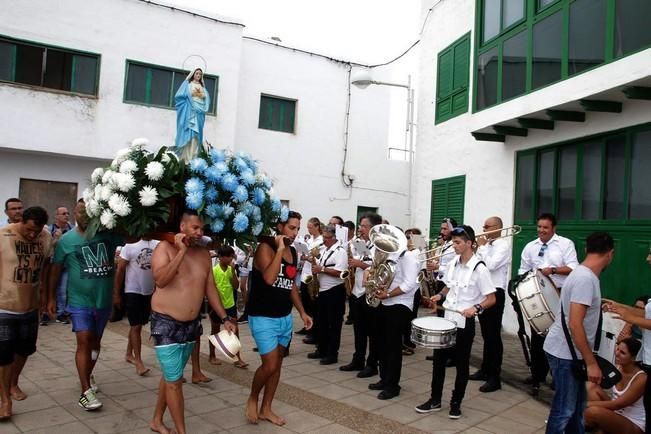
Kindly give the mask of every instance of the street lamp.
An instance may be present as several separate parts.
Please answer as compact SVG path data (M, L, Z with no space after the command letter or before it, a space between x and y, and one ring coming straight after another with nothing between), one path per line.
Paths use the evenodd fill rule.
M379 85L403 88L407 90L407 115L405 133L405 141L408 145L409 178L408 181L408 207L407 214L409 217L409 224L411 227L412 221L412 187L413 165L413 142L414 138L413 134L414 122L414 90L411 86L411 75L408 75L408 79L407 84L393 83L373 80L369 71L364 70L356 73L350 83L361 89L365 89L370 85Z

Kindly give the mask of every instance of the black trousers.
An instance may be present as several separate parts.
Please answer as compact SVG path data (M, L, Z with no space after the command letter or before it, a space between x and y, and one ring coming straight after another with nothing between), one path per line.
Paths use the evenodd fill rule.
M305 310L306 314L313 318L313 327L306 334L313 336L318 336L318 319L317 304L317 300L313 300L310 296L308 291L308 287L305 283L301 283L300 290L301 301Z
M483 356L481 367L481 371L491 380L499 381L503 356L503 343L501 337L502 320L504 311L505 301L505 291L501 288L497 288L495 293L496 297L496 303L479 316L479 320L482 337L484 341Z
M442 394L445 378L446 361L450 358L454 358L456 369L456 375L454 389L452 392L451 402L460 405L464 397L469 375L469 362L473 340L475 335L475 322L473 318L466 319L465 329L457 328L456 337L456 345L450 348L434 350L433 370L431 386L431 397L434 402L441 402Z
M366 366L377 369L378 362L377 355L377 339L371 338L377 329L379 308L370 308L366 302L365 295L358 297L351 295L352 303L352 307L355 319L353 325L355 350L353 356L353 363L362 366ZM367 344L369 349L368 357L366 357Z
M540 335L532 330L530 342L531 342L530 352L531 364L531 373L534 382L543 383L545 380L549 371L549 364L543 348L545 337Z
M402 361L402 353L403 333L405 328L405 324L411 321L412 313L411 309L401 304L387 306L381 305L379 315L380 315L379 324L380 336L378 348L380 373L381 380L384 384L384 390L393 393L397 393L401 390L399 384L401 375Z
M347 296L348 312L347 318L348 320L353 322L354 323L356 316L355 317L356 313L354 306L354 301L355 297L351 294L350 296Z
M319 324L318 333L318 350L324 357L333 358L337 358L340 345L342 327L345 310L345 286L341 284L330 289L320 292L317 300Z

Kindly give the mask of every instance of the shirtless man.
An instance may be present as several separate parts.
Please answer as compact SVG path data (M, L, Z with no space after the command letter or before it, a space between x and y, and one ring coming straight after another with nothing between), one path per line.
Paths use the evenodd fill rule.
M51 235L44 228L48 218L46 211L40 207L32 207L25 210L23 219L15 223L11 223L0 229L0 403L0 421L10 419L12 412L12 400L23 400L27 397L18 385L18 379L28 357L35 352L38 330L40 298L46 294L40 294L41 288L42 276L46 276L51 250Z
M271 406L279 380L282 362L292 336L292 305L297 308L307 331L312 327L312 318L305 313L295 281L298 263L296 249L287 245L295 240L300 224L301 214L290 210L286 221L279 221L276 228L279 235L275 237L274 246L266 243L260 243L255 253L253 268L250 275L251 285L247 306L250 330L258 348L262 363L255 373L246 409L246 417L250 423L257 423L258 419L267 420L277 425L284 425L286 421L272 411ZM263 402L258 410L259 394L264 387ZM285 244L288 238L290 243Z
M209 251L199 245L203 232L203 222L195 211L185 211L180 224L180 233L176 234L173 245L163 240L154 252L152 259L152 269L156 288L152 296L151 333L163 375L160 382L158 399L150 427L152 431L167 434L173 432L163 424L163 417L166 407L169 409L178 434L186 434L184 415L184 401L182 389L182 380L183 370L191 354L201 326L199 311L205 295L229 333L237 331L236 318L228 318L217 293L213 276Z

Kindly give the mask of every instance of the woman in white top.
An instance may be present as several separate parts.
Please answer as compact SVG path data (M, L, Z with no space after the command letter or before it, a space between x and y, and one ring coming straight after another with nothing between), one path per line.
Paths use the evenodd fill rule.
M618 368L622 374L622 379L612 388L605 390L592 383L588 383L588 401L584 416L586 428L590 428L599 433L630 434L639 434L644 432L645 422L645 412L643 402L643 398L647 376L638 365L635 359L642 343L633 338L628 338L621 341L617 346L615 360Z

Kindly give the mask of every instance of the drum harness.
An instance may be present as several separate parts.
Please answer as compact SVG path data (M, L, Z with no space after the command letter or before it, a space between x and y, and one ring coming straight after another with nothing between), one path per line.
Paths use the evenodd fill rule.
M530 351L530 345L531 347L530 338L526 331L525 324L522 312L515 289L524 279L528 273L524 273L509 281L507 292L512 301L512 305L515 312L518 323L518 330L517 334L521 344L526 364L529 368L531 366Z

